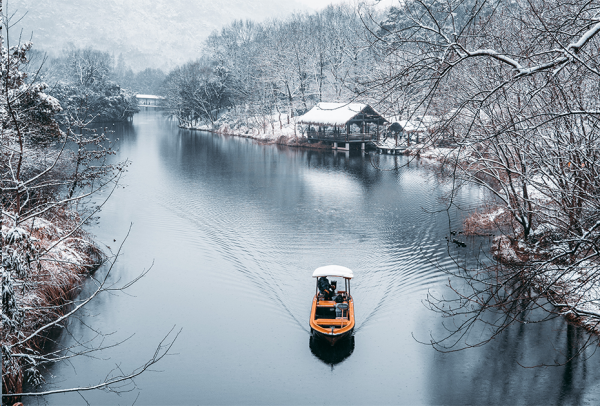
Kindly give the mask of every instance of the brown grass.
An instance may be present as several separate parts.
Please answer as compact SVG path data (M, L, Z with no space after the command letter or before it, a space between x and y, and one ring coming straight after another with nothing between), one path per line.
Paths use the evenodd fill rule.
M495 233L502 233L514 226L511 214L507 211L503 210L499 207L485 207L480 210L475 212L465 219L463 223L463 234L473 236L487 236L492 235Z
M15 296L20 306L26 306L33 309L24 312L22 322L19 327L20 339L27 337L38 329L62 316L70 310L73 299L75 299L86 276L97 269L102 262L103 256L100 250L91 240L90 236L80 228L55 247L51 248L54 244L78 226L80 220L77 214L62 208L49 214L46 219L38 219L18 225L32 235L36 240L35 245L42 254L38 261L32 264L28 277L23 281L15 279L15 282L25 282L25 288L15 288ZM23 370L26 366L22 358L7 358L3 352L2 381L2 393L22 393L25 378ZM42 334L33 338L24 344L14 347L11 353L22 353L32 351L43 352L53 329L49 329ZM2 330L2 343L9 345L18 342L19 336L16 331L6 331ZM63 253L77 254L80 260L69 260ZM21 399L15 398L3 398L3 403L11 404ZM9 225L9 219L4 217L4 224Z

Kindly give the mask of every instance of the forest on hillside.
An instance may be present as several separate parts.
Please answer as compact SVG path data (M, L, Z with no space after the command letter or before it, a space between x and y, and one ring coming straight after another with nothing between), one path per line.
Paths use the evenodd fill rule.
M164 88L170 107L184 125L203 122L214 123L225 110L236 119L266 116L278 113L293 117L302 114L321 101L377 101L366 85L374 79L373 71L377 65L376 60L381 56L373 46L369 28L377 29L365 19L350 5L336 5L313 14L303 13L295 14L287 19L258 23L250 21L237 21L212 34L207 40L199 58L175 69L168 74Z

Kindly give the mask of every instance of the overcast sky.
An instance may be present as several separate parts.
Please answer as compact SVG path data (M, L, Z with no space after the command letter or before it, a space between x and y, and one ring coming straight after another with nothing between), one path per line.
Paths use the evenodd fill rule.
M325 8L327 5L347 2L353 4L357 3L357 0L295 0L298 2L306 5L311 8L315 10L319 10ZM373 4L377 3L386 6L392 5L398 2L398 0L366 0L367 3Z
M166 70L195 58L200 54L205 40L212 32L217 32L237 18L258 21L286 17L299 9L320 11L330 4L348 3L356 7L358 0L218 0L138 0L38 0L9 0L10 12L17 12L18 18L23 17L13 29L12 33L23 33L25 38L31 38L36 49L55 55L67 46L90 47L118 55L123 54L127 64L137 71L150 67L159 67ZM360 0L375 4L387 4L401 0Z
M319 10L325 7L330 4L333 4L345 2L345 0L296 0L297 2L302 3L313 9L318 10Z

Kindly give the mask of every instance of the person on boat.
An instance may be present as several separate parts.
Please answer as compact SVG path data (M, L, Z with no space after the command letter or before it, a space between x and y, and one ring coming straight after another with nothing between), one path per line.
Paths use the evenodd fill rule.
M335 287L331 285L326 276L319 278L318 282L318 286L319 290L324 296L325 300L331 300L332 298L335 294Z

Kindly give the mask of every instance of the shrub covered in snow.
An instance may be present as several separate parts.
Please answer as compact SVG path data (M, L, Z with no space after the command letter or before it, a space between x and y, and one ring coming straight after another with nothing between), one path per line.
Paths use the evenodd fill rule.
M36 385L44 381L39 369L58 359L58 354L45 354L43 349L48 334L54 326L54 321L69 311L84 277L99 266L103 259L100 251L83 231L79 229L78 218L73 212L56 211L54 215L54 223L41 218L30 220L17 226L5 225L11 223L10 217L4 215L2 223L2 321L3 393L21 393L24 383Z

